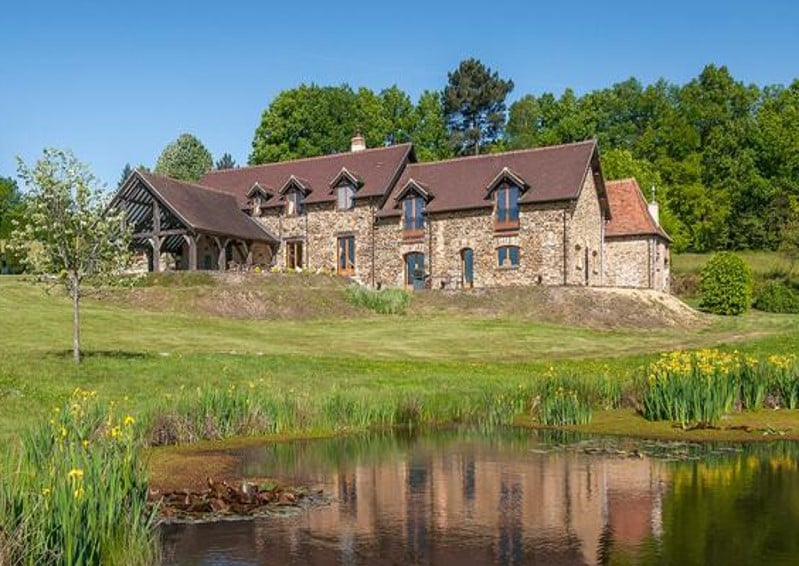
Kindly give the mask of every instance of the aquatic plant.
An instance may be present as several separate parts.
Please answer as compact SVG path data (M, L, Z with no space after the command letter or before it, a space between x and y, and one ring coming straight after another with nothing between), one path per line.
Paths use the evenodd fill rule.
M775 397L779 398L780 406L790 409L794 409L799 408L799 366L795 355L772 355L767 358L767 362L771 368L770 374L771 378L770 383L772 392Z
M50 420L37 426L23 436L21 444L3 459L4 468L0 482L0 563L28 565L54 564L73 565L118 564L150 564L157 560L157 547L153 532L154 514L147 509L147 476L135 430L136 418L119 414L115 407L98 403L95 392L77 389L67 404L53 409Z
M541 397L536 407L538 419L542 424L549 426L559 426L579 424L588 424L591 420L592 414L590 405L581 398L576 390L559 387L542 398Z

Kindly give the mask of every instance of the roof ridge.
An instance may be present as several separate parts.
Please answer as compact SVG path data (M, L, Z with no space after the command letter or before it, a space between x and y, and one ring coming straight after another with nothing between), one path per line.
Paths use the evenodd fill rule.
M370 152L383 151L407 146L412 147L413 145L410 141L403 143L379 147L369 148L355 152L347 151L316 156L306 157L282 161L273 162L255 165L251 165L229 169L215 170L210 170L203 175L228 173L235 171L251 170L281 164L294 163L322 159L347 155L356 155Z
M206 185L201 184L196 182L192 182L173 178L168 176L147 171L148 172L143 172L144 174L165 179L183 185L198 189L205 190L218 194L230 197L235 199L236 197L230 192Z
M596 138L589 139L578 142L572 142L548 146L544 146L506 151L497 153L489 153L477 155L464 156L434 161L411 163L407 167L444 164L467 160L472 160L490 157L500 157L509 155L513 155L525 153L533 153L556 149L560 149L565 147L589 144L596 144Z
M617 184L633 182L635 185L639 186L639 190L640 190L640 186L637 181L638 180L634 177L625 177L627 178L617 179L606 179L605 182L606 184L611 183Z

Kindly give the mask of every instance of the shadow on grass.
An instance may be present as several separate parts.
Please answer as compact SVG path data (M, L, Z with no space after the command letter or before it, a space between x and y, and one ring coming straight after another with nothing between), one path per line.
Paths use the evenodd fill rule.
M97 358L98 359L121 359L125 360L132 359L143 359L155 357L152 353L127 351L121 350L98 350L94 351L81 351L81 359ZM71 350L62 350L49 353L50 356L58 358L72 358L74 352Z

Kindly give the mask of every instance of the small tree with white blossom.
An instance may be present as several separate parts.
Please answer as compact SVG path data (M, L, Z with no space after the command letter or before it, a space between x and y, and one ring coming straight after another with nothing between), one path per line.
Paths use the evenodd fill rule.
M80 339L80 300L86 287L99 284L118 274L128 263L130 256L130 233L124 226L124 211L109 208L109 196L87 166L79 161L69 152L56 149L45 149L41 158L30 168L18 157L18 174L27 190L24 196L24 211L12 234L11 243L21 257L28 273L53 276L63 285L72 299L73 309L73 360L78 364L81 358Z

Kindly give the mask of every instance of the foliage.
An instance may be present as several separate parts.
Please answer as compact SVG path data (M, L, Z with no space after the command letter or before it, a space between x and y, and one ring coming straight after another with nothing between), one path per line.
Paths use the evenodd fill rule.
M751 306L752 300L753 284L752 271L740 257L730 252L720 252L712 257L702 270L700 285L700 308L714 314L729 315L739 315L745 311Z
M347 300L353 305L367 308L379 314L405 314L411 301L411 297L410 293L403 289L397 288L389 288L378 290L374 290L357 284L353 284L346 288Z
M130 164L131 163L126 163L121 173L120 178L118 181L117 188L120 188L128 178L133 171L133 169Z
M421 161L431 161L444 159L452 157L441 100L441 93L428 90L422 93L414 110L416 114L414 127L411 136L417 157Z
M6 242L11 236L14 222L19 220L23 207L22 199L16 182L13 178L0 177L0 275L10 272L14 272L18 270L19 259L11 248L6 246Z
M173 142L166 146L160 155L153 171L158 174L186 181L198 181L207 171L211 170L213 163L212 156L199 139L189 133L183 133Z
M30 273L54 276L63 284L73 299L73 356L76 363L80 360L80 332L79 303L86 283L96 283L116 274L129 260L129 233L122 228L123 212L108 208L108 198L90 171L70 153L54 149L46 149L32 169L19 159L19 175L28 188L23 217L13 233L12 246L23 258L23 262Z
M767 282L761 286L756 295L755 301L753 306L759 310L777 313L799 313L799 293L792 287L781 281L773 280Z
M216 170L220 170L231 169L236 167L236 163L235 161L230 153L225 152L219 160L217 160L215 166Z
M147 477L134 427L135 417L120 415L115 407L98 403L95 392L76 389L69 401L54 408L49 419L23 436L21 448L4 459L5 470L0 479L0 532L9 534L0 549L2 563L33 565L46 564L82 565L117 564L151 564L157 557L157 547L154 535L154 513L147 510Z
M506 109L505 100L514 87L513 81L500 78L498 72L492 70L476 59L471 58L461 62L458 68L448 74L448 83L442 94L442 103L452 146L458 155L479 154L482 148L499 140L504 128L506 117Z
M539 422L547 426L560 426L580 424L588 424L591 420L591 406L580 398L577 391L558 387L544 395L538 402L536 409Z

